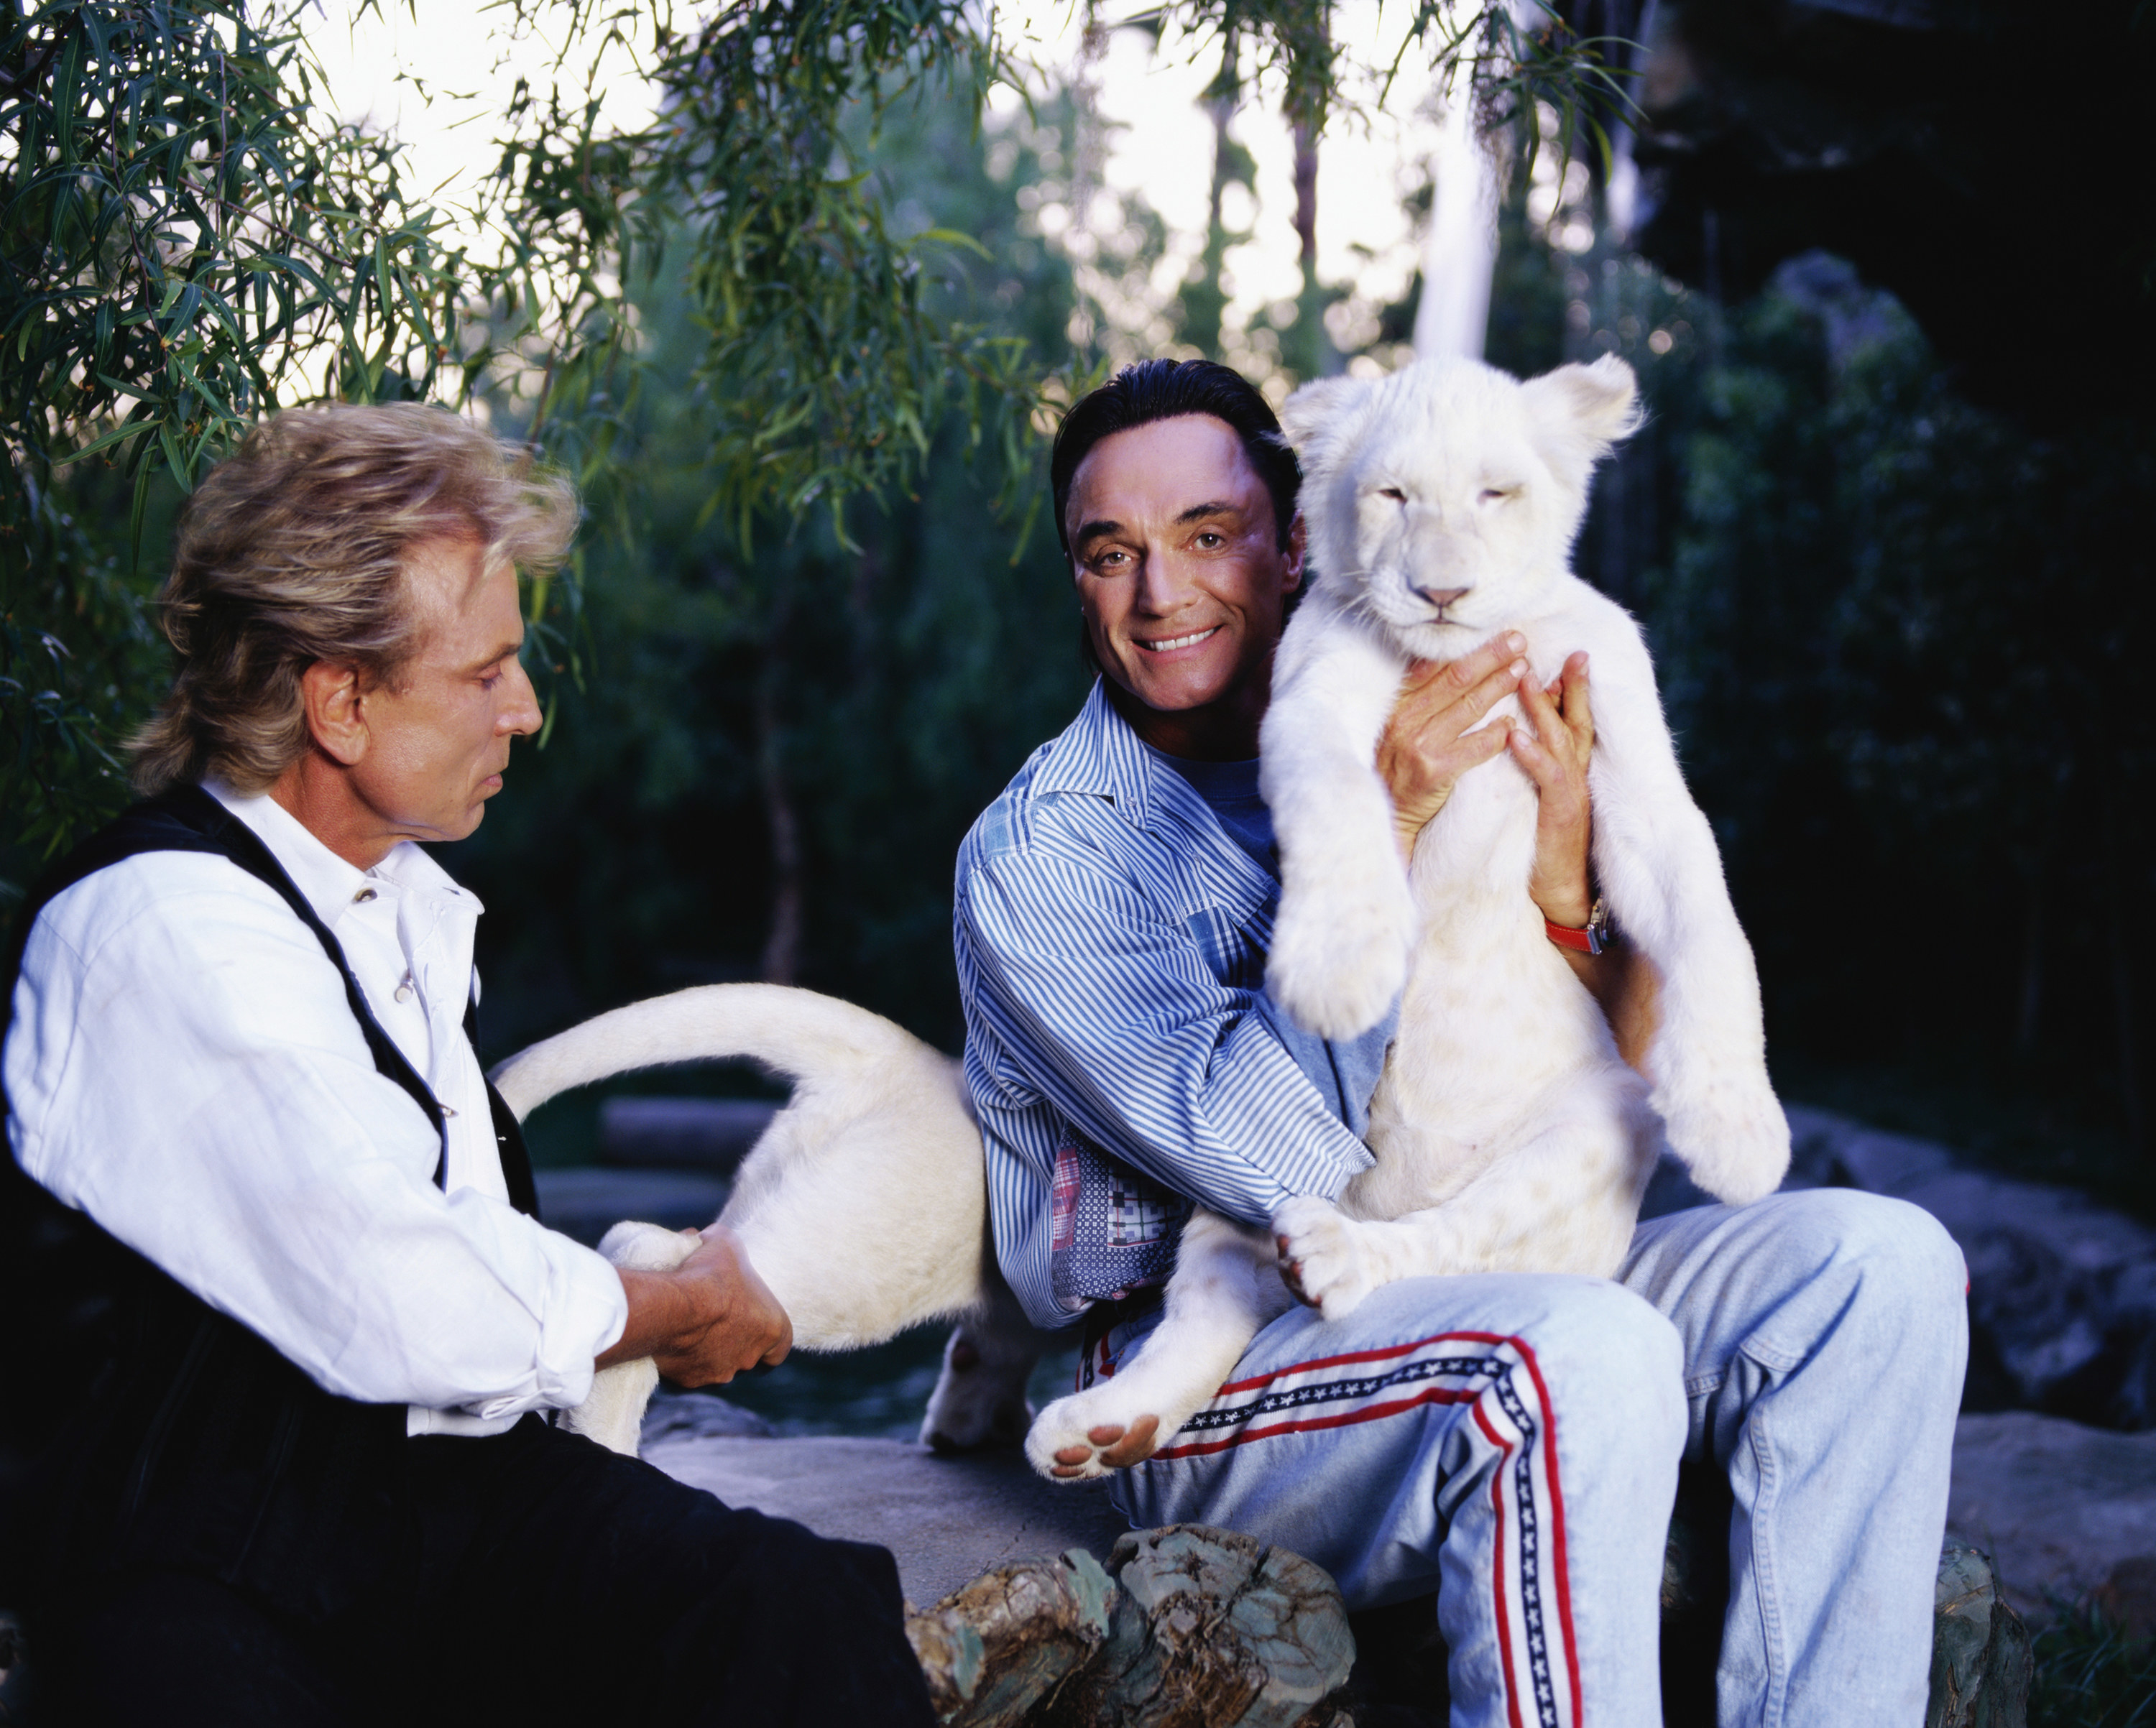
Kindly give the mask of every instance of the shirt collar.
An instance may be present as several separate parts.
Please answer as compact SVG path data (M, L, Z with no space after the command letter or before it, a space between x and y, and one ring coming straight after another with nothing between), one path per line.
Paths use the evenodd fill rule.
M244 795L211 780L203 787L264 842L324 925L331 926L368 886L386 881L397 888L441 896L461 903L475 918L484 910L471 892L458 885L420 847L408 841L399 842L372 872L362 871L335 853L293 815L267 794Z
M1150 823L1153 803L1153 775L1166 770L1157 767L1148 750L1108 699L1105 679L1098 677L1080 715L1052 744L1032 780L1034 796L1067 791L1106 797L1132 826L1143 831Z

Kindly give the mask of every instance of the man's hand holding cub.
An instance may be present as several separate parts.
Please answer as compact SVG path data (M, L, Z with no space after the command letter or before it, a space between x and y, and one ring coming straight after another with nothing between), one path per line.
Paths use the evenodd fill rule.
M670 1272L616 1268L629 1300L629 1319L621 1338L595 1360L599 1368L649 1356L664 1377L685 1387L727 1382L738 1372L783 1361L793 1343L792 1325L785 1310L753 1268L734 1233L716 1223L701 1231L701 1245Z
M1527 725L1512 728L1508 739L1513 756L1537 787L1538 807L1535 855L1529 881L1529 895L1547 920L1573 930L1587 925L1594 906L1589 863L1591 823L1588 772L1595 736L1589 702L1587 653L1575 651L1564 663L1558 679L1545 690L1533 677L1522 679L1519 695Z
M1592 908L1588 850L1591 828L1587 772L1594 741L1585 653L1572 654L1548 691L1527 674L1525 637L1510 631L1450 663L1418 662L1410 665L1377 752L1377 767L1394 802L1397 836L1404 857L1410 858L1419 832L1441 811L1462 774L1509 750L1537 785L1540 802L1531 896L1548 919L1576 929L1587 922ZM1480 724L1498 702L1517 693L1528 725L1505 717Z
M1480 726L1492 707L1517 690L1527 669L1525 637L1507 632L1452 663L1417 662L1409 667L1391 719L1378 741L1375 764L1394 803L1396 833L1404 859L1411 859L1415 839L1445 805L1462 774L1502 753L1514 724L1508 718Z

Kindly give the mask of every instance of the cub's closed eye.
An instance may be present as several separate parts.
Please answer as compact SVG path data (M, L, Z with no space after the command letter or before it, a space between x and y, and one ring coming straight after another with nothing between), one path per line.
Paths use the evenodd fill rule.
M1404 505L1407 500L1407 495L1403 489L1390 486L1380 489L1379 495L1386 499Z
M1479 501L1484 504L1496 503L1512 499L1517 495L1518 488L1486 488L1479 494Z

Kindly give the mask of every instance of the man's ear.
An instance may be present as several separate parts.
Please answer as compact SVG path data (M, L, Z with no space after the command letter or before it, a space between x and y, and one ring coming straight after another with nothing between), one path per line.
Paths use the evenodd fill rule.
M1282 429L1280 440L1294 451L1306 475L1325 468L1342 444L1355 408L1370 389L1369 381L1343 377L1316 380L1300 387L1290 396L1279 412Z
M1306 573L1306 522L1301 511L1298 509L1291 520L1285 562L1287 578L1284 591L1291 593L1301 587Z
M358 667L347 664L317 659L301 674L300 692L310 736L320 749L341 766L353 767L363 758L368 747L369 736L364 709L366 691Z
M1526 382L1520 387L1527 404L1534 442L1558 478L1576 490L1584 490L1594 464L1642 423L1635 375L1627 363L1613 355L1605 355L1591 364L1568 364Z

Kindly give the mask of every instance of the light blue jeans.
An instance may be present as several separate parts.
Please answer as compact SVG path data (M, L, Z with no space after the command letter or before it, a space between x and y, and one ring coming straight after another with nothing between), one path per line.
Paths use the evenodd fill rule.
M1416 1279L1379 1289L1337 1325L1298 1308L1264 1330L1219 1393L1158 1456L1115 1479L1116 1502L1138 1527L1191 1520L1242 1530L1308 1556L1331 1571L1354 1608L1437 1591L1456 1728L1659 1728L1659 1584L1680 1457L1726 1469L1733 1495L1728 1606L1717 1687L1722 1728L1917 1728L1926 1711L1933 1605L1966 1348L1964 1264L1954 1243L1928 1214L1902 1202L1840 1189L1777 1195L1748 1208L1706 1207L1642 1223L1616 1281L1520 1274ZM1081 1372L1111 1372L1158 1321L1155 1313L1108 1331Z

